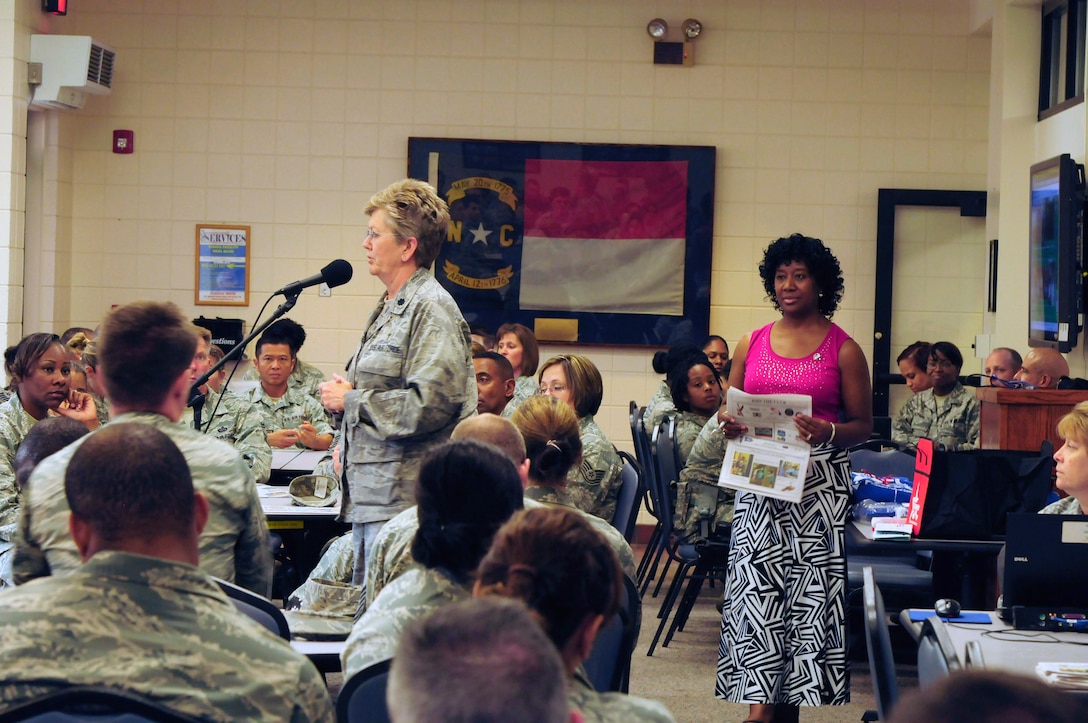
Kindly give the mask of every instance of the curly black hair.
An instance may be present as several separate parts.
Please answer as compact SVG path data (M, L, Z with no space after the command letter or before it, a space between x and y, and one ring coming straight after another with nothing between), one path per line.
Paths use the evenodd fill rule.
M828 318L832 318L843 296L844 284L841 267L837 259L821 240L796 233L790 236L777 239L766 248L759 270L767 296L772 302L777 310L782 311L775 294L775 275L779 267L794 262L804 263L815 281L819 292L818 305L820 313Z

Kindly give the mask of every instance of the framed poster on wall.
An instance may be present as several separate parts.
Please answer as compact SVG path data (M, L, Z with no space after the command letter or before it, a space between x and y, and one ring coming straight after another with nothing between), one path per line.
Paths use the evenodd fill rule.
M435 264L435 276L454 297L470 325L481 325L493 330L505 322L520 322L534 330L541 341L634 346L666 346L681 340L697 342L708 334L716 148L703 146L660 146L409 138L409 176L430 181L450 206L451 220L447 239Z
M196 229L196 262L195 305L248 306L249 282L249 256L250 226L197 224Z

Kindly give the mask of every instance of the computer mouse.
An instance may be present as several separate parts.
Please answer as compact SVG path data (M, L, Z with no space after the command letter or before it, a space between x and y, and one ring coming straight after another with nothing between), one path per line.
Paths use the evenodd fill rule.
M934 609L936 614L940 617L946 618L955 617L959 617L961 613L961 605L957 600L948 598L943 598L936 601Z

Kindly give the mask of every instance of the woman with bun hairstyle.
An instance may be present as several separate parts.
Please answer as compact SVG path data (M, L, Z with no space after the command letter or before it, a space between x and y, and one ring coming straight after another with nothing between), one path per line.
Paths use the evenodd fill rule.
M514 514L496 535L490 550L480 564L473 594L477 597L497 596L521 600L529 607L557 648L571 681L569 694L572 707L583 713L586 721L672 721L673 717L663 705L657 702L613 692L599 693L576 671L589 655L600 627L616 613L622 590L618 561L610 548L583 518L568 509L526 509Z
M676 409L671 390L671 378L670 370L680 361L700 352L699 348L689 342L684 342L672 346L666 351L655 352L652 362L653 370L657 373L665 376L655 393L647 404L643 416L643 424L647 433L652 436L653 432L665 417L674 413Z
M438 607L470 596L472 587L471 575L488 549L497 530L523 503L521 479L513 462L495 447L471 438L443 443L428 453L422 463L414 492L418 507L419 527L412 542L411 553L416 565L384 587L354 626L341 655L345 681L361 670L393 657L400 633L409 622Z
M516 382L514 394L502 412L502 416L509 418L524 401L537 393L539 385L535 377L539 361L539 348L533 331L520 323L509 323L501 325L496 333L497 342L495 351L507 358L513 369Z
M572 408L553 397L539 395L530 398L518 409L511 421L521 433L526 449L526 457L529 461L528 481L524 493L525 498L550 507L560 507L572 510L584 516L591 526L605 537L619 557L624 573L634 581L636 574L636 565L631 547L620 532L603 519L578 509L567 490L569 472L578 466L582 453L582 445L578 418Z

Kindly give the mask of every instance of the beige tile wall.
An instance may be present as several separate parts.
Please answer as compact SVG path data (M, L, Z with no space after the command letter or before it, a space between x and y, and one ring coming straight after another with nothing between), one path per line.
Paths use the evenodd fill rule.
M754 272L761 250L771 239L797 230L824 238L838 254L847 276L847 297L836 319L871 352L877 189L881 187L985 189L990 39L968 35L968 0L713 0L670 2L619 0L420 0L391 3L374 0L80 0L52 32L92 35L119 51L114 93L92 98L66 127L72 162L58 182L71 184L71 294L66 323L94 324L112 304L145 297L170 298L194 314L252 317L268 292L341 256L356 262L365 221L359 210L372 192L404 174L408 135L509 139L713 145L718 148L711 329L732 341L773 317ZM193 306L194 226L197 222L246 223L253 229L252 295L249 309ZM350 353L379 288L358 262L357 279L327 300L307 291L292 314L311 334L302 356L332 373ZM630 448L625 408L632 397L644 403L657 385L648 350L586 348L607 378L602 424L621 447ZM675 26L691 15L705 24L693 68L654 66L645 23L658 14ZM134 129L136 153L124 157L109 152L112 129ZM956 250L984 264L986 247Z

